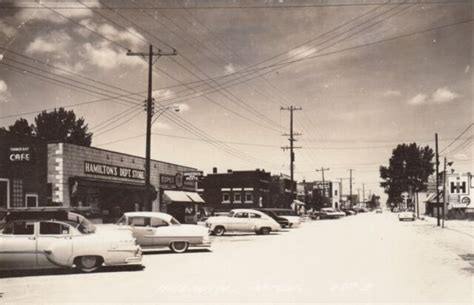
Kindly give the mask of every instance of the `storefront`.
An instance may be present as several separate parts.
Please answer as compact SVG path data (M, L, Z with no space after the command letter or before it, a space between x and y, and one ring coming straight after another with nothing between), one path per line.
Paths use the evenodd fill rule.
M199 216L202 212L204 201L196 191L196 186L197 182L202 176L202 172L196 171L190 171L174 175L160 174L160 202L162 202L162 211L173 215L176 219L182 223L197 223Z
M0 212L14 209L51 208L62 208L76 211L98 222L111 222L116 220L125 212L143 210L145 187L145 159L140 157L91 147L87 147L64 143L46 143L30 137L19 137L10 133L1 133L0 141ZM196 173L196 168L159 161L151 160L150 191L152 195L152 210L167 212L167 208L163 203L162 193L164 189L182 189L196 195L196 183L188 181L183 184L183 180L189 180L187 173ZM163 177L173 177L174 187L170 187L169 182Z
M5 132L0 134L0 212L12 209L20 209L46 207L51 205L51 198L48 197L48 186L46 181L47 171L47 145L30 137L19 137L13 134Z

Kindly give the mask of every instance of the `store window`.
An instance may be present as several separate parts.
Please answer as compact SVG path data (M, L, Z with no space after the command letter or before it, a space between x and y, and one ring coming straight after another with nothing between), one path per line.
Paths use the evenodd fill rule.
M230 203L230 194L226 192L222 194L222 203Z
M36 194L26 194L25 197L26 207L38 207L38 195Z
M235 193L234 196L234 203L240 203L242 202L242 198L241 193Z
M335 196L339 195L338 194L338 191L336 189L335 191Z
M13 180L13 207L23 207L25 206L23 200L23 181L18 179L14 179L16 180Z
M10 198L9 191L10 191L9 186L9 180L0 178L0 208L8 208L10 205L10 201L9 203Z
M245 203L253 203L253 194L249 192L245 193Z

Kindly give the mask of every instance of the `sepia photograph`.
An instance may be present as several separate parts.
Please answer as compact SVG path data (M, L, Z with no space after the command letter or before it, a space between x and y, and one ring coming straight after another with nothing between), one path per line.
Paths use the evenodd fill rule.
M474 0L0 0L0 304L474 304L474 66Z

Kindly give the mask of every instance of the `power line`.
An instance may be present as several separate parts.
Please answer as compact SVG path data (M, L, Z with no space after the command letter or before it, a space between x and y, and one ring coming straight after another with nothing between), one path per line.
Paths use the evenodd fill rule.
M387 3L378 1L376 2L349 2L339 3L307 4L300 4L298 5L282 3L283 4L273 3L270 5L201 5L190 6L193 4L198 4L200 1L194 1L192 2L184 2L184 5L172 6L126 6L122 5L113 7L113 9L133 10L142 9L165 10L181 10L185 9L192 10L237 10L260 9L268 10L317 8L334 7L357 7L374 6L383 4L388 5L396 5L401 2L393 1ZM428 5L439 5L443 4L450 5L457 5L471 3L468 1L440 1L418 1L419 4ZM20 5L15 4L15 6L8 6L0 7L0 9L10 9L17 8L26 9L33 9L37 8L41 9L41 7ZM81 7L63 6L56 6L57 9L86 9ZM19 1L15 3L38 4L34 1ZM58 3L55 1L45 1L43 0L42 3ZM76 2L62 1L64 3L74 3ZM96 9L106 9L101 6ZM415 3L410 1L404 1L408 3ZM93 3L97 1L89 1ZM80 1L83 2L90 2L88 1Z
M442 153L451 146L461 137L474 125L474 123L470 123L455 139L444 148L440 151L440 155Z

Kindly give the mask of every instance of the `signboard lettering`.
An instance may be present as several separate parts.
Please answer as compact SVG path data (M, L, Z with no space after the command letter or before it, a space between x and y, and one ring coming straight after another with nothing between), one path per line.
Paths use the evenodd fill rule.
M144 180L145 172L144 170L135 169L122 167L111 165L96 163L85 161L84 164L84 172L87 174L92 174L106 176L123 178L130 179L140 180Z
M32 151L30 147L10 147L9 160L9 161L14 162L28 162L32 161Z

